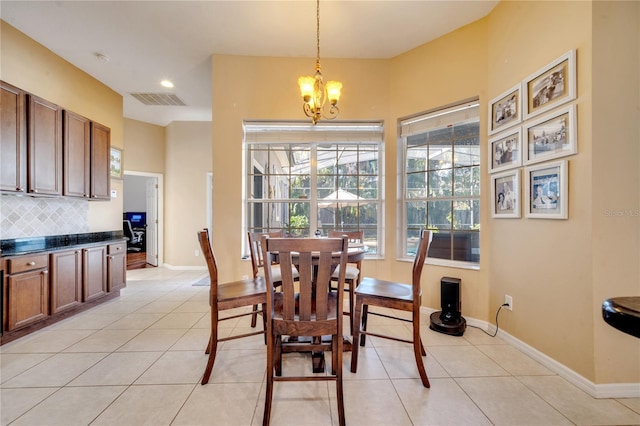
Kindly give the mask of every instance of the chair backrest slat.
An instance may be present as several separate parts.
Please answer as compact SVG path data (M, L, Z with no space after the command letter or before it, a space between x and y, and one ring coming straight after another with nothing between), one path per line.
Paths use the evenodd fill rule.
M282 273L282 293L283 305L282 316L285 321L297 321L301 322L325 320L329 318L329 294L331 275L337 265L341 265L340 291L337 292L339 307L342 303L344 284L344 267L347 257L348 241L347 237L322 239L312 238L270 238L263 235L262 240L263 257L268 258L277 253ZM268 304L273 302L273 286L269 284L272 278L269 265L265 269L265 279L272 295L268 299ZM291 265L295 265L299 272L299 280L296 291L291 270ZM341 323L342 315L337 315Z

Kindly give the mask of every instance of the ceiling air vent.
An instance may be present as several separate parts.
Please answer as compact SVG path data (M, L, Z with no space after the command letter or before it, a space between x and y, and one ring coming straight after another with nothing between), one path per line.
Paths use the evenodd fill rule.
M186 104L177 96L173 94L157 93L131 93L131 95L145 105L158 106L185 106Z

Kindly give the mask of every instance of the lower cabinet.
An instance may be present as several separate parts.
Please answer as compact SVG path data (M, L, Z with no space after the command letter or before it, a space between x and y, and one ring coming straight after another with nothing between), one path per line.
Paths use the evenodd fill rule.
M5 330L10 331L21 328L40 321L49 316L49 292L48 259L47 254L24 256L7 260L7 273L5 291L6 308L5 317Z
M120 241L107 244L99 244L72 249L9 257L0 259L4 273L3 295L0 300L3 304L2 332L18 331L12 335L24 333L21 329L41 322L43 326L54 321L59 313L61 318L72 313L76 309L82 309L85 302L90 302L111 294L116 296L120 289L126 286L126 241ZM0 334L3 344L6 336Z
M71 251L56 252L52 253L50 263L51 287L51 313L54 314L69 309L73 308L81 304L83 300L82 287L82 259L80 250L69 250Z
M107 248L108 291L111 292L126 287L126 242L121 242L123 243L109 244Z
M106 261L107 245L92 247L82 249L83 257L83 273L84 295L83 300L86 302L104 296L107 292L107 284Z

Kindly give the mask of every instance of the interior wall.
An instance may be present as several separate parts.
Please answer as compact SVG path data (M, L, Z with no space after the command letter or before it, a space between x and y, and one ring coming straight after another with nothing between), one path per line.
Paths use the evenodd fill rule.
M206 213L207 209L206 202L207 173L211 172L211 160L212 156L211 135L212 127L210 122L172 122L166 129L166 167L164 210L164 262L168 267L201 268L204 263L202 256L194 254L200 250L196 232L207 226Z
M122 97L105 85L51 52L4 21L0 21L2 48L0 54L0 79L69 110L109 127L111 132L111 146L123 148L123 116ZM108 201L88 202L87 219L88 232L121 230L122 197L119 196ZM118 194L122 194L122 180L111 179L111 188Z
M310 124L310 119L306 119L302 111L302 102L297 84L298 76L314 74L314 60L310 58L285 58L214 55L212 59L213 103L212 109L213 131L213 221L212 240L220 268L220 277L222 281L238 279L251 274L251 262L242 259L242 243L247 237L242 230L244 225L242 221L243 203L242 123L244 119L291 120L300 120ZM341 110L339 120L383 119L386 125L394 126L389 113L389 61L380 60L321 59L324 78L342 81L344 89L339 106ZM390 221L395 221L395 203L387 203L385 213ZM386 188L386 199L395 199L395 185ZM387 133L387 150L390 142L395 144L395 135ZM364 271L371 267L371 262L365 262ZM405 276L410 277L409 264ZM388 259L395 255L390 251Z
M149 173L155 173L164 174L165 170L165 156L166 152L165 145L166 131L165 127L130 119L124 118L124 140L123 163L123 170L128 171L141 171Z
M640 296L640 275L638 268L640 253L640 25L640 2L606 2L593 3L593 77L592 200L593 288L592 314L594 318L595 376L597 382L638 382L640 377L640 340L611 327L601 319L601 302L607 298L623 296Z

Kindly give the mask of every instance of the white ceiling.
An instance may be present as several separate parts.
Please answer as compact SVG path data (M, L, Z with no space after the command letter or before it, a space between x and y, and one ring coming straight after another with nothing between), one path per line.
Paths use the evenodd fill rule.
M316 4L314 0L200 1L20 1L1 0L0 5L0 18L122 95L125 117L164 126L173 121L211 121L211 54L220 54L316 58ZM439 1L427 0L397 1L323 0L320 4L320 27L321 58L391 58L487 15L499 0ZM187 106L147 106L132 97L129 93L172 93L181 98ZM174 89L165 89L158 83L167 77L175 83ZM97 52L107 56L109 61L98 60Z

